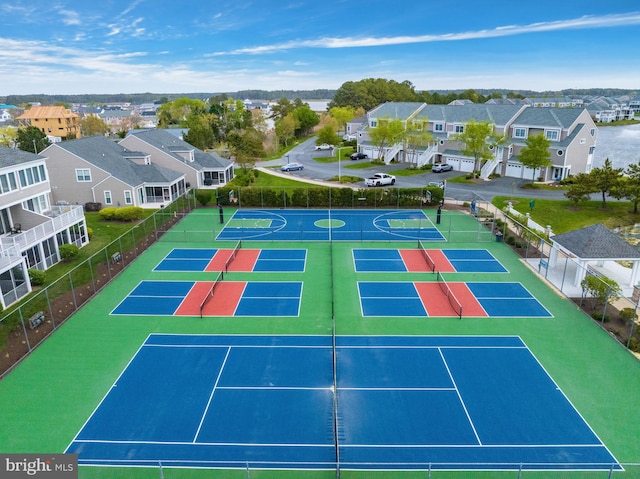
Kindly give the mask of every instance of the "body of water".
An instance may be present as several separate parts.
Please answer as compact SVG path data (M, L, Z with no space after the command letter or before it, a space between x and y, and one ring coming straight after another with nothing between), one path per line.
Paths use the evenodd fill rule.
M598 135L593 164L594 167L602 167L606 158L609 158L614 168L625 168L630 164L640 162L640 124L624 126L607 126L598 128Z

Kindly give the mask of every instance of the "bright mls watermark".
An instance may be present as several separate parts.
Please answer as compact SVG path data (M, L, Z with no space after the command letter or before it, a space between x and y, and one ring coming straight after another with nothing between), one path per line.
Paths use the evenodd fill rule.
M62 479L78 479L78 456L75 454L0 454L0 477L4 479L35 478Z

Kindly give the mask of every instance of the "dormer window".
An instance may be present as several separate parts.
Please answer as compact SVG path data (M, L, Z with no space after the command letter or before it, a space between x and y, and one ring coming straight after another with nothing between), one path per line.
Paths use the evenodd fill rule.
M527 132L526 128L517 127L515 128L514 129L514 138L526 138L527 136Z
M560 137L560 131L558 130L545 130L545 135L548 140L553 141L558 141Z

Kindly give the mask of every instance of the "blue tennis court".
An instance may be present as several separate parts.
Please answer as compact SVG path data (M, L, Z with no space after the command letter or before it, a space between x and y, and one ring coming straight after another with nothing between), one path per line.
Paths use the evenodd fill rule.
M216 240L231 240L308 241L391 241L417 240L428 241L446 241L444 237L422 210L295 210L258 210L242 209L236 211L217 236Z
M428 463L433 469L461 470L478 469L498 470L519 467L532 470L564 469L595 470L620 469L618 463L521 340L512 336L447 337L429 336L336 336L334 353L331 336L226 336L153 334L145 341L64 452L78 454L80 464L111 466L126 465L226 468L323 469L365 470L424 469Z

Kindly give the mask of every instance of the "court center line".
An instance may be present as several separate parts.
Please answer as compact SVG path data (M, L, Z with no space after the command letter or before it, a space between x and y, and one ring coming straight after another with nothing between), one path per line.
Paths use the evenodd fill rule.
M228 347L222 364L209 398L206 406L204 410L198 427L193 439L192 443L196 443L203 424L212 401L215 392L226 363L232 347Z
M480 439L472 420L464 402L463 398L461 396L454 378L444 356L440 347L438 350L444 365L455 389L460 401L461 405L463 408L468 419L470 427L471 427L479 445L482 445L482 441Z

